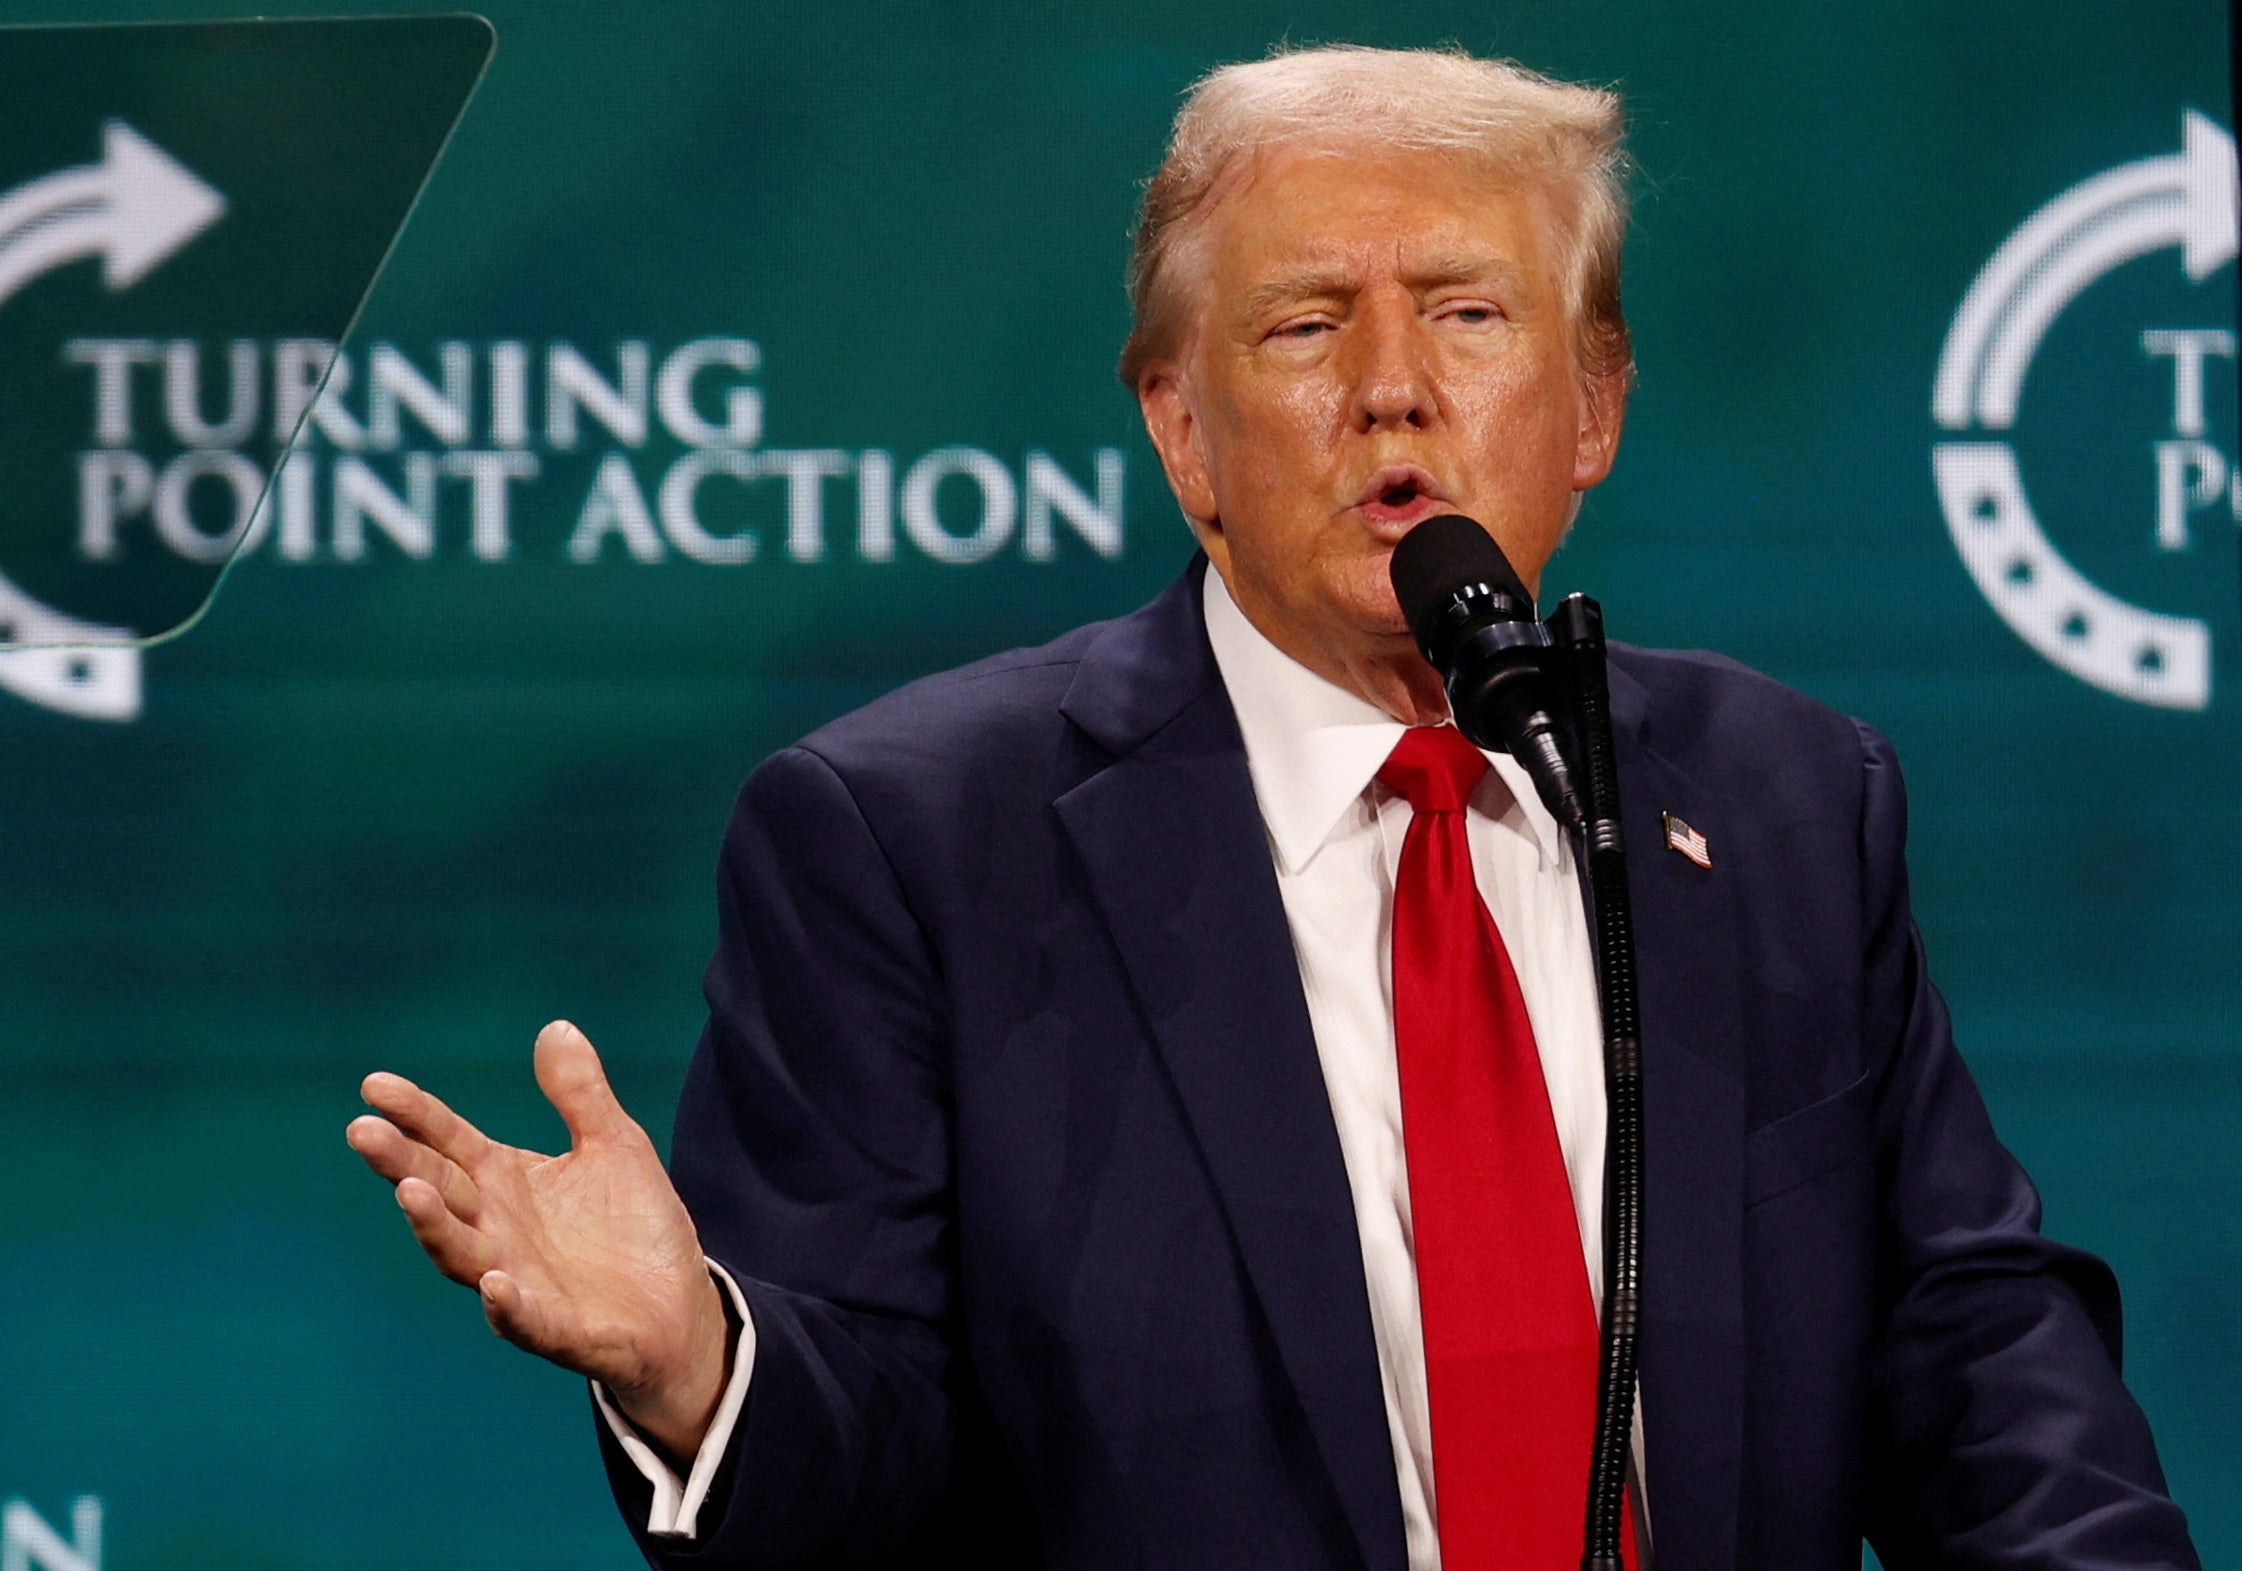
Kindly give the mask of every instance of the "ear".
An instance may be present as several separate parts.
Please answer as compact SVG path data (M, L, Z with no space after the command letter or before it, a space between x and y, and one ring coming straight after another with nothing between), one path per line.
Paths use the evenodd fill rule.
M1599 484L1609 475L1615 460L1628 395L1629 370L1624 369L1588 376L1584 382L1572 485L1575 492L1583 492Z
M1201 444L1200 426L1182 367L1170 359L1149 364L1138 381L1137 394L1147 431L1179 507L1201 538L1220 527L1209 466Z

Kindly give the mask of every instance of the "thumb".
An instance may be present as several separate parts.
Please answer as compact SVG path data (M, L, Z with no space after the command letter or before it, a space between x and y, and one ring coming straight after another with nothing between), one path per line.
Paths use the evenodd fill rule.
M593 1140L608 1140L643 1134L615 1097L593 1045L573 1023L558 1020L547 1025L536 1038L533 1060L535 1077L542 1091L566 1124L573 1146L580 1147Z

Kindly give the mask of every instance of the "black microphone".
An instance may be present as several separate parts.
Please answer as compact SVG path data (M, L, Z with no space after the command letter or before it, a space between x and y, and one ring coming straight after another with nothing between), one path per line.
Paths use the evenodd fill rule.
M1584 833L1587 813L1559 739L1560 689L1549 668L1550 634L1535 617L1533 600L1497 543L1475 521L1453 514L1427 519L1410 531L1394 549L1388 568L1399 606L1424 657L1442 676L1455 723L1475 746L1512 753L1529 773L1543 802L1560 825L1575 833Z

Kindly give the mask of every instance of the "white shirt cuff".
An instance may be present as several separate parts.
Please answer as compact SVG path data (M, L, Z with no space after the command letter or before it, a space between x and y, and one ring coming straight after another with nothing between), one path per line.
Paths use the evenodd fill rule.
M736 1282L722 1266L709 1259L707 1269L727 1293L741 1325L730 1375L713 1419L695 1457L690 1472L683 1480L626 1420L599 1381L590 1383L596 1406L621 1448L652 1488L653 1497L646 1528L650 1535L690 1540L697 1535L698 1515L729 1445L747 1394L756 1343L754 1325L745 1298Z

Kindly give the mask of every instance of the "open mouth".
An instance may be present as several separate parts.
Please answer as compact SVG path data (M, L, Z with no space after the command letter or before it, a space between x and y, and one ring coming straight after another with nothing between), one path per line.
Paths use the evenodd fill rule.
M1357 510L1374 524L1392 527L1411 526L1443 509L1446 503L1433 487L1430 476L1413 466L1393 466L1372 476L1357 504Z

